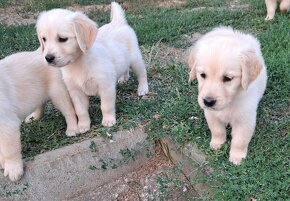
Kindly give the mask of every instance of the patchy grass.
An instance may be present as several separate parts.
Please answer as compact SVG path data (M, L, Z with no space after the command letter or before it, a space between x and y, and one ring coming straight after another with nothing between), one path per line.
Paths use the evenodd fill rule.
M93 127L89 133L73 138L65 137L65 122L63 117L49 102L46 108L44 120L22 125L22 144L24 157L32 157L36 154L98 135L109 138L109 134L117 130L130 129L140 125L144 126L150 137L158 139L166 135L176 136L178 142L182 143L190 141L198 145L201 150L208 155L209 165L215 170L212 178L199 178L208 182L216 193L214 200L249 200L253 198L259 200L286 200L289 196L289 182L287 173L289 173L289 136L290 114L289 99L290 61L289 56L290 48L289 15L277 12L273 21L265 22L264 18L266 13L263 1L245 0L237 1L237 4L246 4L250 6L233 9L229 9L231 0L221 0L189 1L169 7L156 6L150 0L137 3L133 1L122 1L126 5L128 21L136 31L148 66L148 73L151 94L143 99L136 96L137 81L134 76L125 84L118 86L117 103L117 125L111 128L105 128L100 125L101 121L100 103L98 98L91 97L90 112ZM192 35L197 32L202 34L218 25L230 25L235 28L253 33L260 40L269 76L267 89L258 109L257 128L249 147L249 153L247 159L239 166L234 166L228 161L229 141L218 151L211 151L209 147L210 133L203 114L197 103L197 92L196 81L192 85L188 85L188 71L182 52L192 45ZM24 26L8 26L1 24L0 29L0 58L18 51L33 50L38 46L34 25ZM70 1L42 1L38 4L33 0L26 1L22 4L34 11L71 5ZM88 15L100 25L109 21L109 12L101 11L94 11ZM72 3L85 4L93 4L90 0L76 1ZM1 5L1 7L7 6L10 1ZM103 4L109 1L98 1Z

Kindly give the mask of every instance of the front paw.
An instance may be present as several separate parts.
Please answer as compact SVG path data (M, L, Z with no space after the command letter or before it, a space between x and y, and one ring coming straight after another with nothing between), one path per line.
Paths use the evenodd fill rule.
M35 120L36 120L34 116L34 113L30 114L30 115L26 117L24 122L26 123L30 123Z
M23 164L22 160L18 161L12 161L6 160L4 166L5 164L4 171L4 176L8 176L10 180L14 182L15 181L19 180L22 176L24 172L23 168Z
M241 163L242 159L246 157L247 153L246 152L238 151L231 151L230 154L229 161L236 165L239 165Z
M81 134L82 134L90 130L90 122L79 122L78 125L78 129Z
M210 143L210 145L211 149L216 150L220 149L222 145L225 141L225 139L212 139Z
M106 127L110 127L116 124L116 118L114 117L104 117L102 121L102 125Z
M274 14L267 14L266 18L265 19L266 21L271 20L274 18Z
M122 83L120 84L127 82L129 79L129 74L126 74L122 76L118 79L118 83Z
M138 89L138 96L142 96L146 95L149 91L149 88L147 83L145 84L139 84Z
M67 128L66 133L66 135L70 137L78 135L80 132L78 128L79 127L75 128Z

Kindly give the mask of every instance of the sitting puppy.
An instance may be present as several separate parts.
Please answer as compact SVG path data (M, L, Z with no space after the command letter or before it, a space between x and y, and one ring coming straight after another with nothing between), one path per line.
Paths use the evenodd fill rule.
M266 69L258 40L249 34L245 34L228 27L220 27L206 34L200 39L196 43L191 50L189 56L188 61L190 68L190 80L197 78L198 82L198 102L200 107L204 109L205 116L212 135L210 145L212 149L219 149L226 140L226 127L229 123L232 128L232 137L229 160L235 164L240 164L241 160L246 157L248 146L255 129L256 119L256 112L258 104L265 90L267 78Z
M133 29L127 24L123 10L118 3L113 2L111 5L111 22L98 29L95 23L82 13L61 9L56 9L41 13L37 22L37 32L45 59L48 64L55 67L61 67L63 78L71 96L79 121L79 128L82 133L90 130L90 120L88 112L89 101L87 96L99 95L101 100L101 109L103 117L102 122L103 126L113 126L116 122L115 112L116 86L117 81L121 82L129 80L129 67L130 65L137 76L139 84L138 89L138 95L141 96L148 93L147 73L138 44L137 38Z
M68 92L62 79L60 70L51 68L50 69L43 60L41 50L39 49L33 52L24 52L15 54L7 57L0 61L0 168L4 168L4 175L9 177L12 182L20 179L23 173L23 163L21 157L20 126L22 121L37 108L38 108L30 117L37 119L41 118L43 111L43 104L50 98L56 107L62 112L65 117L67 125L66 135L73 136L78 133L77 121L73 106ZM30 121L28 117L26 121Z
M265 19L266 20L270 20L274 18L276 7L277 9L277 4L278 0L265 0L265 2L267 9L267 15ZM290 7L290 0L281 0L280 5L280 7L279 5L281 11L284 12L285 12L289 11Z

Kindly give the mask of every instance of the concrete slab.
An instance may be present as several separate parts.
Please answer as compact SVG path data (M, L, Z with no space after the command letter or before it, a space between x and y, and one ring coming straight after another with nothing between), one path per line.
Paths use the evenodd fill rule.
M16 183L11 182L1 174L0 177L0 196L1 200L62 200L68 200L90 191L108 183L122 176L139 168L149 160L149 156L153 151L153 145L150 141L146 140L146 134L140 129L132 131L125 131L114 133L112 140L105 140L99 137L91 139L75 144L55 150L36 156L33 161L28 161L25 163L26 167L24 176L20 182Z

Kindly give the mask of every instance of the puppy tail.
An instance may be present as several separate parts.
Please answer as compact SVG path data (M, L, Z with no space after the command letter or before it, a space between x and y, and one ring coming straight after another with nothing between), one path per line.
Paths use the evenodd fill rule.
M116 2L112 2L111 5L111 23L115 23L120 25L127 24L126 18L125 17L125 13L121 6Z

